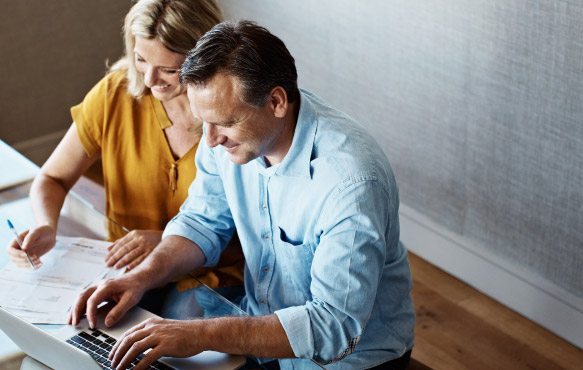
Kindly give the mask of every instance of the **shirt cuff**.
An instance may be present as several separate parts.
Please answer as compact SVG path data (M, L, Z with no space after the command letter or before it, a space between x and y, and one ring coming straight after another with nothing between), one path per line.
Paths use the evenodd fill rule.
M279 320L285 331L295 356L298 358L305 358L310 359L314 357L314 339L312 333L310 322L310 318L306 307L302 306L293 306L275 312Z

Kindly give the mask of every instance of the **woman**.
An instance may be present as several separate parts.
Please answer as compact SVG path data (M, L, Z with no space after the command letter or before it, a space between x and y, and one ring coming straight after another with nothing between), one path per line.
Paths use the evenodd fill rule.
M202 124L191 115L185 87L180 84L178 70L189 51L203 34L222 20L222 14L214 0L141 0L132 7L125 19L124 29L125 53L110 69L109 73L89 92L81 104L71 108L73 124L34 180L30 195L37 226L22 233L23 247L29 254L36 268L42 264L40 258L55 245L59 214L67 193L79 178L98 158L102 158L107 216L132 231L124 236L110 229L110 239L115 241L110 248L106 261L108 266L132 269L145 259L161 239L162 231L167 222L176 214L187 195L187 190L196 173L194 157L202 132ZM198 275L204 274L202 280L214 286L233 286L242 284L243 255L239 252L212 270L197 271ZM14 241L8 248L12 261L20 266L28 266L25 254ZM182 291L198 284L187 275L178 282L177 290Z

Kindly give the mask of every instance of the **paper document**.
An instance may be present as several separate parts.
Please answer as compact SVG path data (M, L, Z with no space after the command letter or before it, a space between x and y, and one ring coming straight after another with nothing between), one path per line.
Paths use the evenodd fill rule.
M11 262L0 271L0 305L29 321L36 324L65 324L68 312L77 297L83 290L106 276L119 275L120 271L106 267L104 260L107 254L107 247L112 243L91 239L58 236L56 245L51 251L41 258L43 265L35 271L17 267Z
M0 189L2 189L17 185L33 179L39 170L39 167L7 144L0 140Z

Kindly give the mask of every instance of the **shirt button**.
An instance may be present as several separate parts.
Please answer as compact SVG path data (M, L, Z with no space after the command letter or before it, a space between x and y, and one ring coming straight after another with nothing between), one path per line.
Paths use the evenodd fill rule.
M264 238L265 239L267 240L271 237L269 235L265 235Z
M264 204L262 207L263 207L263 209L267 210L267 205Z
M269 271L269 267L264 267L263 270L264 272L268 272Z
M263 299L261 299L260 302L261 304L265 304L265 300Z

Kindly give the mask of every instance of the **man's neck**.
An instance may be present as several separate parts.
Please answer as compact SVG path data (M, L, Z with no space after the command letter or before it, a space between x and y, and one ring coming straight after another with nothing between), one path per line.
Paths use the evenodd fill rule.
M287 154L292 144L299 113L300 104L299 99L295 102L289 104L288 114L283 119L285 120L282 132L280 136L281 140L278 146L281 149L269 156L264 156L264 160L267 167L281 163Z

